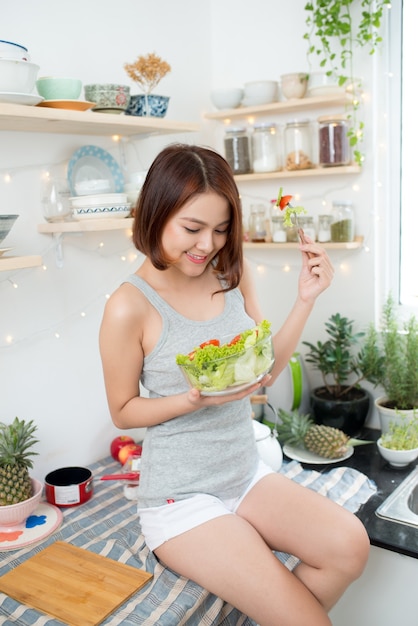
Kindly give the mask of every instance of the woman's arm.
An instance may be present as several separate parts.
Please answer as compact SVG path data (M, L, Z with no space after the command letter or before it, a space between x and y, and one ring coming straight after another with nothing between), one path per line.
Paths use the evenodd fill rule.
M330 259L323 248L306 236L306 244L301 244L302 256L302 267L299 278L297 298L290 312L281 328L273 337L275 356L275 364L270 379L265 385L270 386L286 366L297 346L308 318L313 308L317 297L330 285L334 272ZM246 311L257 323L264 319L257 300L255 285L248 264L245 263L244 275L240 285L245 301ZM313 256L307 256L309 251Z

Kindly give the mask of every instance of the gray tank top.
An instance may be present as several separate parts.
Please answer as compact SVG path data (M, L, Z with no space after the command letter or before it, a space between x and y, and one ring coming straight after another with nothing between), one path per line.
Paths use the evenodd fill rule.
M201 409L189 414L179 416L161 424L147 428L143 446L139 492L140 507L160 506L170 500L184 499L199 493L212 494L223 499L234 498L242 493L253 477L258 461L258 456L252 424L250 399L246 398L219 406ZM235 335L244 330L252 327L256 324L246 313L241 292L237 289L225 293L225 305L222 313L209 321L196 321L188 319L176 311L147 283L135 274L125 280L140 290L159 313L162 319L162 330L161 335L153 351L145 357L141 382L151 398L168 396L185 392L189 387L176 363L176 354L188 353L202 342L212 338L222 339L222 335Z

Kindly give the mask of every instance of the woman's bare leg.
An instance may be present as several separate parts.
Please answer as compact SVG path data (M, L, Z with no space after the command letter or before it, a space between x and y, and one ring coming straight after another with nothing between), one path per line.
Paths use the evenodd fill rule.
M331 622L326 614L353 580L360 576L367 561L369 542L363 526L356 517L328 499L278 474L271 474L259 481L246 496L235 515L226 515L207 522L166 542L155 551L160 560L178 573L189 578L233 605L263 626L329 626ZM273 549L296 555L303 561L292 574L272 553Z

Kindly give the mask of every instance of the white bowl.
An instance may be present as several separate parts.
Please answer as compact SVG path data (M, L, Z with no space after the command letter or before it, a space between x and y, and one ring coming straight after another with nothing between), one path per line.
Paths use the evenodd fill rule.
M103 194L98 194L79 196L71 197L70 200L72 207L75 208L96 207L99 206L111 206L115 204L127 204L127 195L124 193L105 193Z
M226 88L220 89L212 90L210 96L212 102L215 107L220 110L224 109L235 108L239 106L243 98L244 92L243 88Z
M17 43L4 40L0 40L0 58L11 59L15 59L25 61L30 61L30 56L28 52L27 48Z
M105 205L89 206L74 208L72 214L73 218L78 221L86 219L100 219L123 218L129 217L131 212L131 207L130 203L115 203Z
M293 73L285 74L281 76L281 89L282 93L286 99L299 99L304 97L306 93L307 89L308 81L308 74L305 72L297 72Z
M27 61L11 59L0 59L0 92L4 92L24 94L30 94L34 87L39 69L38 65L31 63Z
M75 183L75 191L78 196L84 196L93 194L98 193L106 193L111 191L111 181L108 179L91 179L87 180L83 180Z
M418 458L418 448L407 450L397 450L384 447L381 443L381 437L377 441L378 450L381 455L391 466L396 467L404 467L408 465L414 461Z
M263 80L261 81L252 81L244 84L244 98L242 104L245 106L252 106L271 103L277 101L278 97L278 81Z
M43 489L43 484L35 478L31 478L32 486L32 497L22 502L16 504L0 506L0 528L2 527L15 526L24 522L37 508L41 498Z

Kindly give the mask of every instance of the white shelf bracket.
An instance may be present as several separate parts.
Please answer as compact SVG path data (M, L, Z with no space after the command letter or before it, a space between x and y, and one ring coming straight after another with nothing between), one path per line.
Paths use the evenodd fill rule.
M62 269L64 265L64 261L62 247L63 234L61 233L53 233L53 237L55 248L56 266L60 269Z

